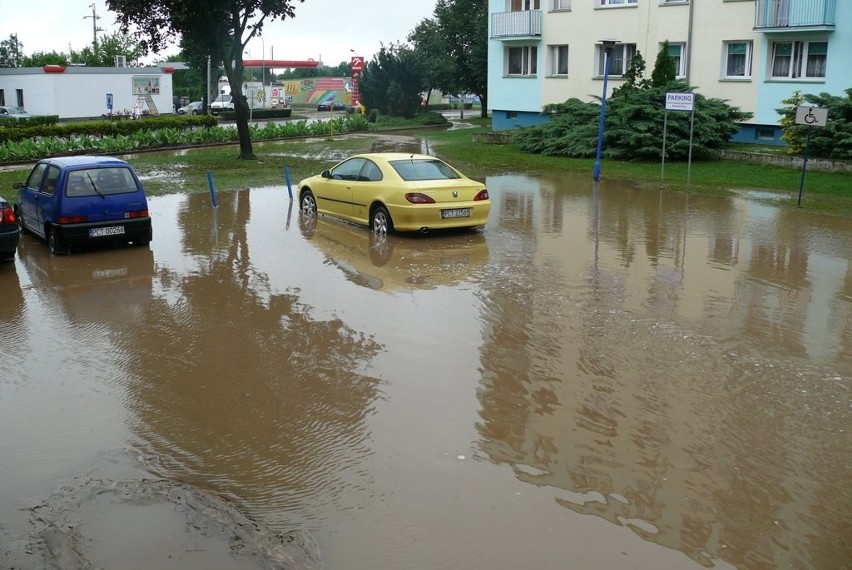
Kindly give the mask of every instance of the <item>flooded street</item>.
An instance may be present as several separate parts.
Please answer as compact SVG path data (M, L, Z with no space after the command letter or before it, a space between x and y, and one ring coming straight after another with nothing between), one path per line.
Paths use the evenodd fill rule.
M52 257L43 242L24 234L15 263L0 266L0 567L42 568L54 528L76 528L78 554L97 567L236 568L229 552L167 542L166 509L140 500L111 512L102 493L114 481L166 481L210 494L272 534L303 530L315 542L324 569L516 569L849 568L852 557L852 245L852 223L746 200L639 190L620 180L592 184L590 175L562 174L553 177L501 176L485 180L493 202L489 224L482 232L389 237L379 242L367 230L322 218L305 222L283 186L219 193L217 210L206 193L150 198L155 237L149 247L99 250Z

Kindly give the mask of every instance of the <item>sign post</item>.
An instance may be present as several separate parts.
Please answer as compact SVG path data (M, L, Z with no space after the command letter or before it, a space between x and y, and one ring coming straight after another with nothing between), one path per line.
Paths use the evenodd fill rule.
M664 179L664 173L668 111L686 111L691 112L690 132L690 136L688 156L687 189L689 188L689 184L691 171L691 162L693 142L695 95L692 93L668 92L666 94L664 123L663 144L661 154L661 183Z
M828 110L823 108L801 106L796 109L795 124L808 125L806 143L803 158L802 172L797 204L800 208L802 197L807 163L812 131L812 127L825 127L827 120Z
M364 68L364 56L353 56L350 61L352 89L351 102L352 106L358 105L360 108L360 97L359 80Z

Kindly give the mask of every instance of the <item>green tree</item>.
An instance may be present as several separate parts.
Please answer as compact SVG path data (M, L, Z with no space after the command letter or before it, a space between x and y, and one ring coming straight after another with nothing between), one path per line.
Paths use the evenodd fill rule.
M651 75L650 85L653 87L664 87L676 80L677 72L675 61L670 54L670 43L666 40L657 55L654 68Z
M477 95L481 102L481 118L487 118L488 50L488 0L438 0L434 13L436 22L447 53L454 64L454 79L449 85L440 85L447 93L461 94L465 92Z
M649 87L650 83L644 76L646 66L642 53L637 51L634 57L632 57L629 65L624 75L624 83L619 87L614 90L614 93L620 90L625 91L635 89L643 89Z
M17 34L9 34L8 40L0 40L0 67L21 67L23 58L23 45L18 39Z
M140 43L127 33L115 32L88 46L79 51L70 48L69 63L77 63L92 67L115 67L115 56L124 56L130 66L143 55L144 51Z
M370 109L377 109L380 113L411 118L419 111L423 73L419 59L410 47L397 43L387 47L382 45L378 53L366 65L359 82L359 88L363 104Z
M144 50L160 53L176 36L188 39L211 54L217 66L221 63L227 77L234 102L240 150L239 159L254 159L250 130L248 125L249 107L242 90L244 72L243 53L250 40L260 35L264 24L268 20L294 18L294 4L305 0L206 0L202 8L196 0L107 0L108 8L118 14L118 21L124 33L134 26L140 30Z
M22 62L22 67L42 67L46 65L59 65L66 66L70 63L68 55L54 51L49 52L36 52L29 56L24 56Z
M413 46L415 55L420 62L423 73L423 83L421 87L424 92L428 111L428 104L432 91L437 89L449 93L457 93L455 63L447 50L441 31L436 20L432 19L424 19L416 27L414 31L409 34L408 40Z

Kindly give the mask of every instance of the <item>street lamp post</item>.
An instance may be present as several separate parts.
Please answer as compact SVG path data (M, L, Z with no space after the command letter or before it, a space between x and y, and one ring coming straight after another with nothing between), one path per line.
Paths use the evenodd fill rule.
M261 63L262 61L261 70L261 88L264 94L263 99L263 107L265 110L266 104L265 79L265 43L262 36L258 36L262 44L262 52Z
M617 41L610 39L600 40L604 53L605 60L604 65L604 74L603 93L602 97L597 140L596 159L594 164L593 175L594 180L598 181L600 177L601 167L601 157L606 106L607 85L608 77L610 70L610 56Z

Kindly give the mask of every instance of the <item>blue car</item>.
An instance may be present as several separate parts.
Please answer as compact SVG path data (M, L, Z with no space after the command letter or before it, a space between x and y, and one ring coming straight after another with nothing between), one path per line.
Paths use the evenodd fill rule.
M0 198L0 261L14 260L20 233L17 217L13 208L1 195Z
M77 156L44 159L35 164L25 183L15 183L19 193L15 208L22 229L29 231L46 240L52 254L68 254L72 248L112 243L131 243L145 246L152 240L152 226L146 197L141 182L132 167L126 162L112 157L94 156Z

